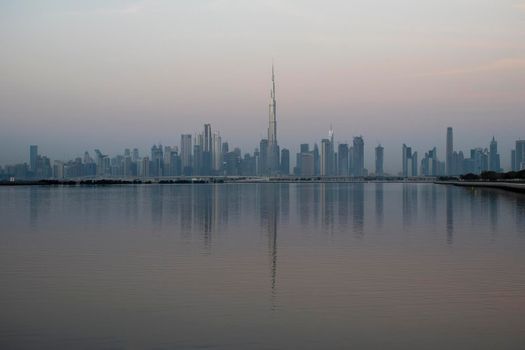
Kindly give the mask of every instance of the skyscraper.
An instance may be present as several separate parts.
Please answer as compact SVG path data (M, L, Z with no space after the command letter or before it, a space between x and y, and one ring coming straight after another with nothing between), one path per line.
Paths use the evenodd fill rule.
M364 176L364 141L362 136L354 137L353 141L352 156L352 160L353 176L358 177Z
M517 140L515 144L515 161L516 171L517 171L525 169L525 140Z
M332 156L330 150L330 140L328 139L322 139L321 143L320 164L320 175L323 176L330 176L331 174L331 158Z
M349 154L348 156L349 149L348 144L344 143L346 144L339 144L338 147L338 153L337 151L338 159L338 168L337 166L339 176L349 176Z
M448 127L447 130L446 151L446 174L449 176L455 175L456 171L453 166L454 161L453 160L453 131L452 127Z
M38 153L38 146L36 145L30 145L30 170L34 173L36 173L36 168Z
M222 142L220 134L216 131L213 135L212 150L212 155L213 173L218 175L220 171L222 166Z
M375 149L375 175L379 177L385 176L384 175L384 171L383 167L384 159L384 148L383 148L380 143Z
M330 153L328 161L329 173L328 175L332 176L336 175L336 162L334 146L334 132L332 126L333 125L330 125L329 134L329 142L330 140L329 153Z
M182 134L181 137L181 155L180 153L181 161L182 174L186 176L192 175L192 138L191 134Z
M407 146L403 143L402 150L402 176L406 177L410 176L414 177L418 175L417 169L418 163L417 156L417 152L412 152L412 148Z
M272 85L270 93L269 114L268 140L267 157L267 166L269 175L276 174L279 170L279 152L277 138L276 106L275 80L274 67L272 63Z
M498 146L497 142L493 136L491 143L490 141L489 160L489 170L492 171L498 172L501 170L500 167L500 157L497 150Z
M136 148L134 148L132 154L132 161L134 162L138 162L139 160L139 150Z
M260 151L259 164L258 162L257 167L259 174L257 175L270 175L269 172L268 163L269 147L268 140L263 138L260 142Z
M153 145L151 149L151 157L150 159L151 163L150 176L155 177L159 176L163 176L163 161L164 163L162 145L157 146Z
M202 152L202 175L211 175L213 166L212 161L213 156L212 153L213 145L213 141L211 129L211 124L204 124L204 142Z
M281 150L280 165L281 165L280 172L283 175L289 175L290 173L290 153L288 149L284 148Z
M198 144L194 144L193 148L192 165L192 175L202 175L203 173L203 160L202 143L196 143Z
M440 176L444 174L445 168L445 163L440 161L437 156L437 151L435 146L434 148L425 153L424 157L421 162L421 176Z
M309 152L307 153L300 153L300 158L301 166L300 170L299 175L304 176L311 176L315 175L314 156L313 152Z
M320 175L320 161L319 148L316 142L314 145L313 153L314 159L314 175Z

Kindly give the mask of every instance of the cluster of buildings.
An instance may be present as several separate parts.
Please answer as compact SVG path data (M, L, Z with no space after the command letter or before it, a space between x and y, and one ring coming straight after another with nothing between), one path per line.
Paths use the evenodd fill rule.
M287 148L280 149L277 139L277 108L275 86L275 77L272 66L272 82L270 96L267 138L262 139L253 153L242 154L240 148L230 149L228 142L223 142L219 132L213 132L210 124L205 124L201 134L181 134L180 144L171 146L153 145L149 155L140 155L138 149L125 149L124 153L111 157L96 148L93 156L86 151L83 156L70 161L51 160L47 157L39 154L37 145L31 145L29 149L29 164L25 163L0 167L0 179L26 179L111 178L152 178L186 176L285 176L292 175L302 177L318 176L335 177L362 177L372 175L378 177L393 175L384 173L384 149L380 144L375 149L375 168L370 172L365 167L365 143L362 136L354 137L352 144L344 143L335 144L333 128L330 128L327 138L321 140L320 145L301 144L295 159L295 166L291 169L290 152ZM425 153L423 158L418 163L418 152L406 144L402 145L401 172L395 175L406 177L429 176L454 176L470 173L479 174L484 171L502 172L497 142L493 137L488 148L477 148L470 150L469 158L463 152L454 150L453 129L449 126L446 137L446 159L442 162L438 157L436 147ZM525 170L525 140L518 140L512 154L512 171Z
M490 171L499 172L503 171L500 162L500 156L498 152L498 144L494 137L490 142L489 148L477 148L471 149L468 157L461 151L454 151L453 133L453 129L449 126L447 129L446 144L446 175L451 176L455 176L469 173L478 174L485 171ZM516 148L520 144L525 142L518 140L516 143ZM525 159L520 159L520 164L525 165ZM511 170L520 170L521 168L514 168ZM512 156L514 160L514 152Z
M332 129L329 130L329 138L321 140L321 149L315 143L312 150L309 144L300 144L300 152L296 154L296 165L293 169L293 175L298 176L323 176L358 177L368 176L368 171L364 166L364 141L362 136L354 137L352 146L346 143L339 143L336 148L334 141L334 134ZM379 145L376 149L376 174L383 177L383 148Z

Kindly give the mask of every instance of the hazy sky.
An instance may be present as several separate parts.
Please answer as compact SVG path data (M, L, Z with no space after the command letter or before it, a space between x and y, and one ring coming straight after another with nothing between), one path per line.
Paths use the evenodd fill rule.
M332 123L337 141L351 141L353 136L364 135L367 158L366 166L372 170L373 148L380 141L385 147L385 171L399 171L402 142L411 145L422 155L434 146L438 147L440 158L444 159L446 125L455 128L455 147L466 151L475 146L487 147L492 134L498 139L504 167L509 165L511 144L525 135L525 0L384 0L264 1L230 0L142 1L0 0L0 164L28 161L28 145L34 143L54 159L70 158L97 147L110 155L136 145L145 153L156 141L168 145L180 144L180 134L200 132L203 123L209 122L230 144L251 152L266 133L272 57L276 65L279 143L295 153L300 142L316 142L325 137Z

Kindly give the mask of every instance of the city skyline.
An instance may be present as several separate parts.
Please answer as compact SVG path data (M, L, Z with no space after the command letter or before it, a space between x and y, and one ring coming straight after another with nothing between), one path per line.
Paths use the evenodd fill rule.
M455 176L471 172L478 174L486 170L503 171L502 160L494 134L488 148L478 147L470 150L470 158L464 155L469 153L454 149L453 127L447 127L444 160L441 162L436 146L430 149L419 164L417 150L403 142L401 152L401 171L385 171L384 147L379 142L374 149L374 159L368 159L365 155L365 143L362 135L353 137L353 142L335 141L332 123L328 132L328 137L313 143L313 151L309 152L309 143L300 143L295 163L290 161L290 149L279 146L277 139L277 101L274 63L271 64L271 83L267 135L259 143L259 148L255 147L251 157L250 151L239 147L232 148L234 152L229 152L229 142L223 142L219 131L212 132L211 123L205 123L203 133L180 134L180 145L169 144L163 148L162 142L151 146L151 156L138 157L139 153L146 154L133 146L133 158L129 147L124 150L124 157L131 159L136 168L134 173L130 173L130 164L126 165L126 170L119 172L119 176L128 177L132 176L149 177L170 176L251 175L267 176L286 175L342 176L360 177L372 174L409 177L420 176ZM28 170L32 177L57 177L64 177L64 169L55 171L55 165L47 167L52 170L43 173L35 171L38 156L38 145L30 145ZM111 172L113 159L94 148L97 160L95 173L89 175L104 176L116 176ZM508 170L520 170L523 162L524 146L525 142L518 139L510 153ZM303 161L303 154L312 153L313 168L301 169ZM242 156L253 158L254 164L248 166L239 164L237 170L231 168L231 163L242 163ZM81 159L80 155L67 159L53 159L63 165L75 159ZM172 150L177 156L177 169L173 168L171 157ZM82 161L94 163L86 149ZM51 164L51 159L45 157L47 163ZM100 159L104 160L105 164L99 164ZM306 159L304 161L309 164L310 160Z
M311 150L309 143L302 143L293 163L290 158L290 150L280 147L275 143L277 161L273 167L268 165L272 150L267 139L261 139L259 148L255 148L252 154L237 147L231 147L227 141L223 142L219 132L212 132L211 124L204 124L203 132L194 136L193 141L191 134L181 134L180 145L171 145L153 144L149 153L142 153L136 148L126 148L124 152L113 156L103 153L98 149L94 150L95 158L91 157L89 151L85 151L83 156L65 161L53 160L38 151L38 145L29 145L29 162L0 166L0 178L36 179L89 178L153 178L191 176L244 176L349 177L360 178L368 176L423 177L458 176L468 174L481 174L488 171L497 172L525 170L525 140L516 140L511 155L512 160L511 168L503 169L497 140L493 137L488 148L475 147L466 152L454 148L453 127L447 127L446 133L447 152L444 159L439 157L436 147L431 148L419 162L418 152L409 145L403 144L401 150L401 171L397 173L384 172L384 147L380 144L375 147L374 169L364 167L365 161L364 152L365 142L362 136L354 137L352 144L344 143L335 144L333 128L329 129L329 138L321 139L320 148L316 142ZM270 117L269 126L275 125L275 118Z
M422 154L435 146L440 157L445 151L441 130L452 124L458 136L457 149L467 150L474 145L483 145L494 136L498 139L503 167L510 167L510 151L515 140L523 136L525 103L522 97L525 90L525 13L522 0L491 0L481 3L470 0L447 1L351 2L330 0L321 4L311 1L257 1L247 4L231 0L192 2L95 1L90 3L57 1L43 3L5 2L0 5L0 43L5 49L0 59L3 75L0 84L0 162L4 164L26 159L26 145L36 144L54 159L69 159L82 154L86 148L99 147L111 155L135 145L144 152L154 143L177 144L181 134L191 134L206 123L219 127L223 137L245 150L253 148L267 133L267 110L269 62L274 58L278 75L278 136L280 144L295 153L299 144L320 142L332 123L337 139L350 144L355 136L362 135L367 142L365 149L366 168L373 169L373 145L381 143L385 148L385 172L398 170L398 161L388 153L405 142Z

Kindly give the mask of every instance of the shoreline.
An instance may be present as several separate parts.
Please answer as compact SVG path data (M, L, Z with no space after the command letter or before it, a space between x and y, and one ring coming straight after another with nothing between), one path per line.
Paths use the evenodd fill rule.
M487 188L504 190L514 192L521 193L525 193L525 183L523 182L516 183L508 182L488 182L479 181L481 182L469 181L435 181L434 184L445 185L449 185L461 187L482 188Z
M34 180L0 181L0 187L39 186L67 186L71 187L98 186L139 185L185 185L214 184L269 184L274 183L278 184L285 183L345 183L352 184L377 183L426 184L449 185L461 187L482 188L488 188L497 189L521 193L525 193L525 182L500 182L478 181L439 181L435 178L400 178L396 177L384 178L363 178L341 177L291 177L289 178L283 177L197 177L193 178L187 177L180 178L156 179L92 179L58 180L50 179Z
M337 177L181 177L179 178L161 178L139 179L82 179L60 180L52 179L30 180L4 181L0 181L0 186L96 186L119 185L139 185L162 184L203 184L256 183L434 183L436 178L410 178L406 179L398 177L378 178L373 177L369 178Z

